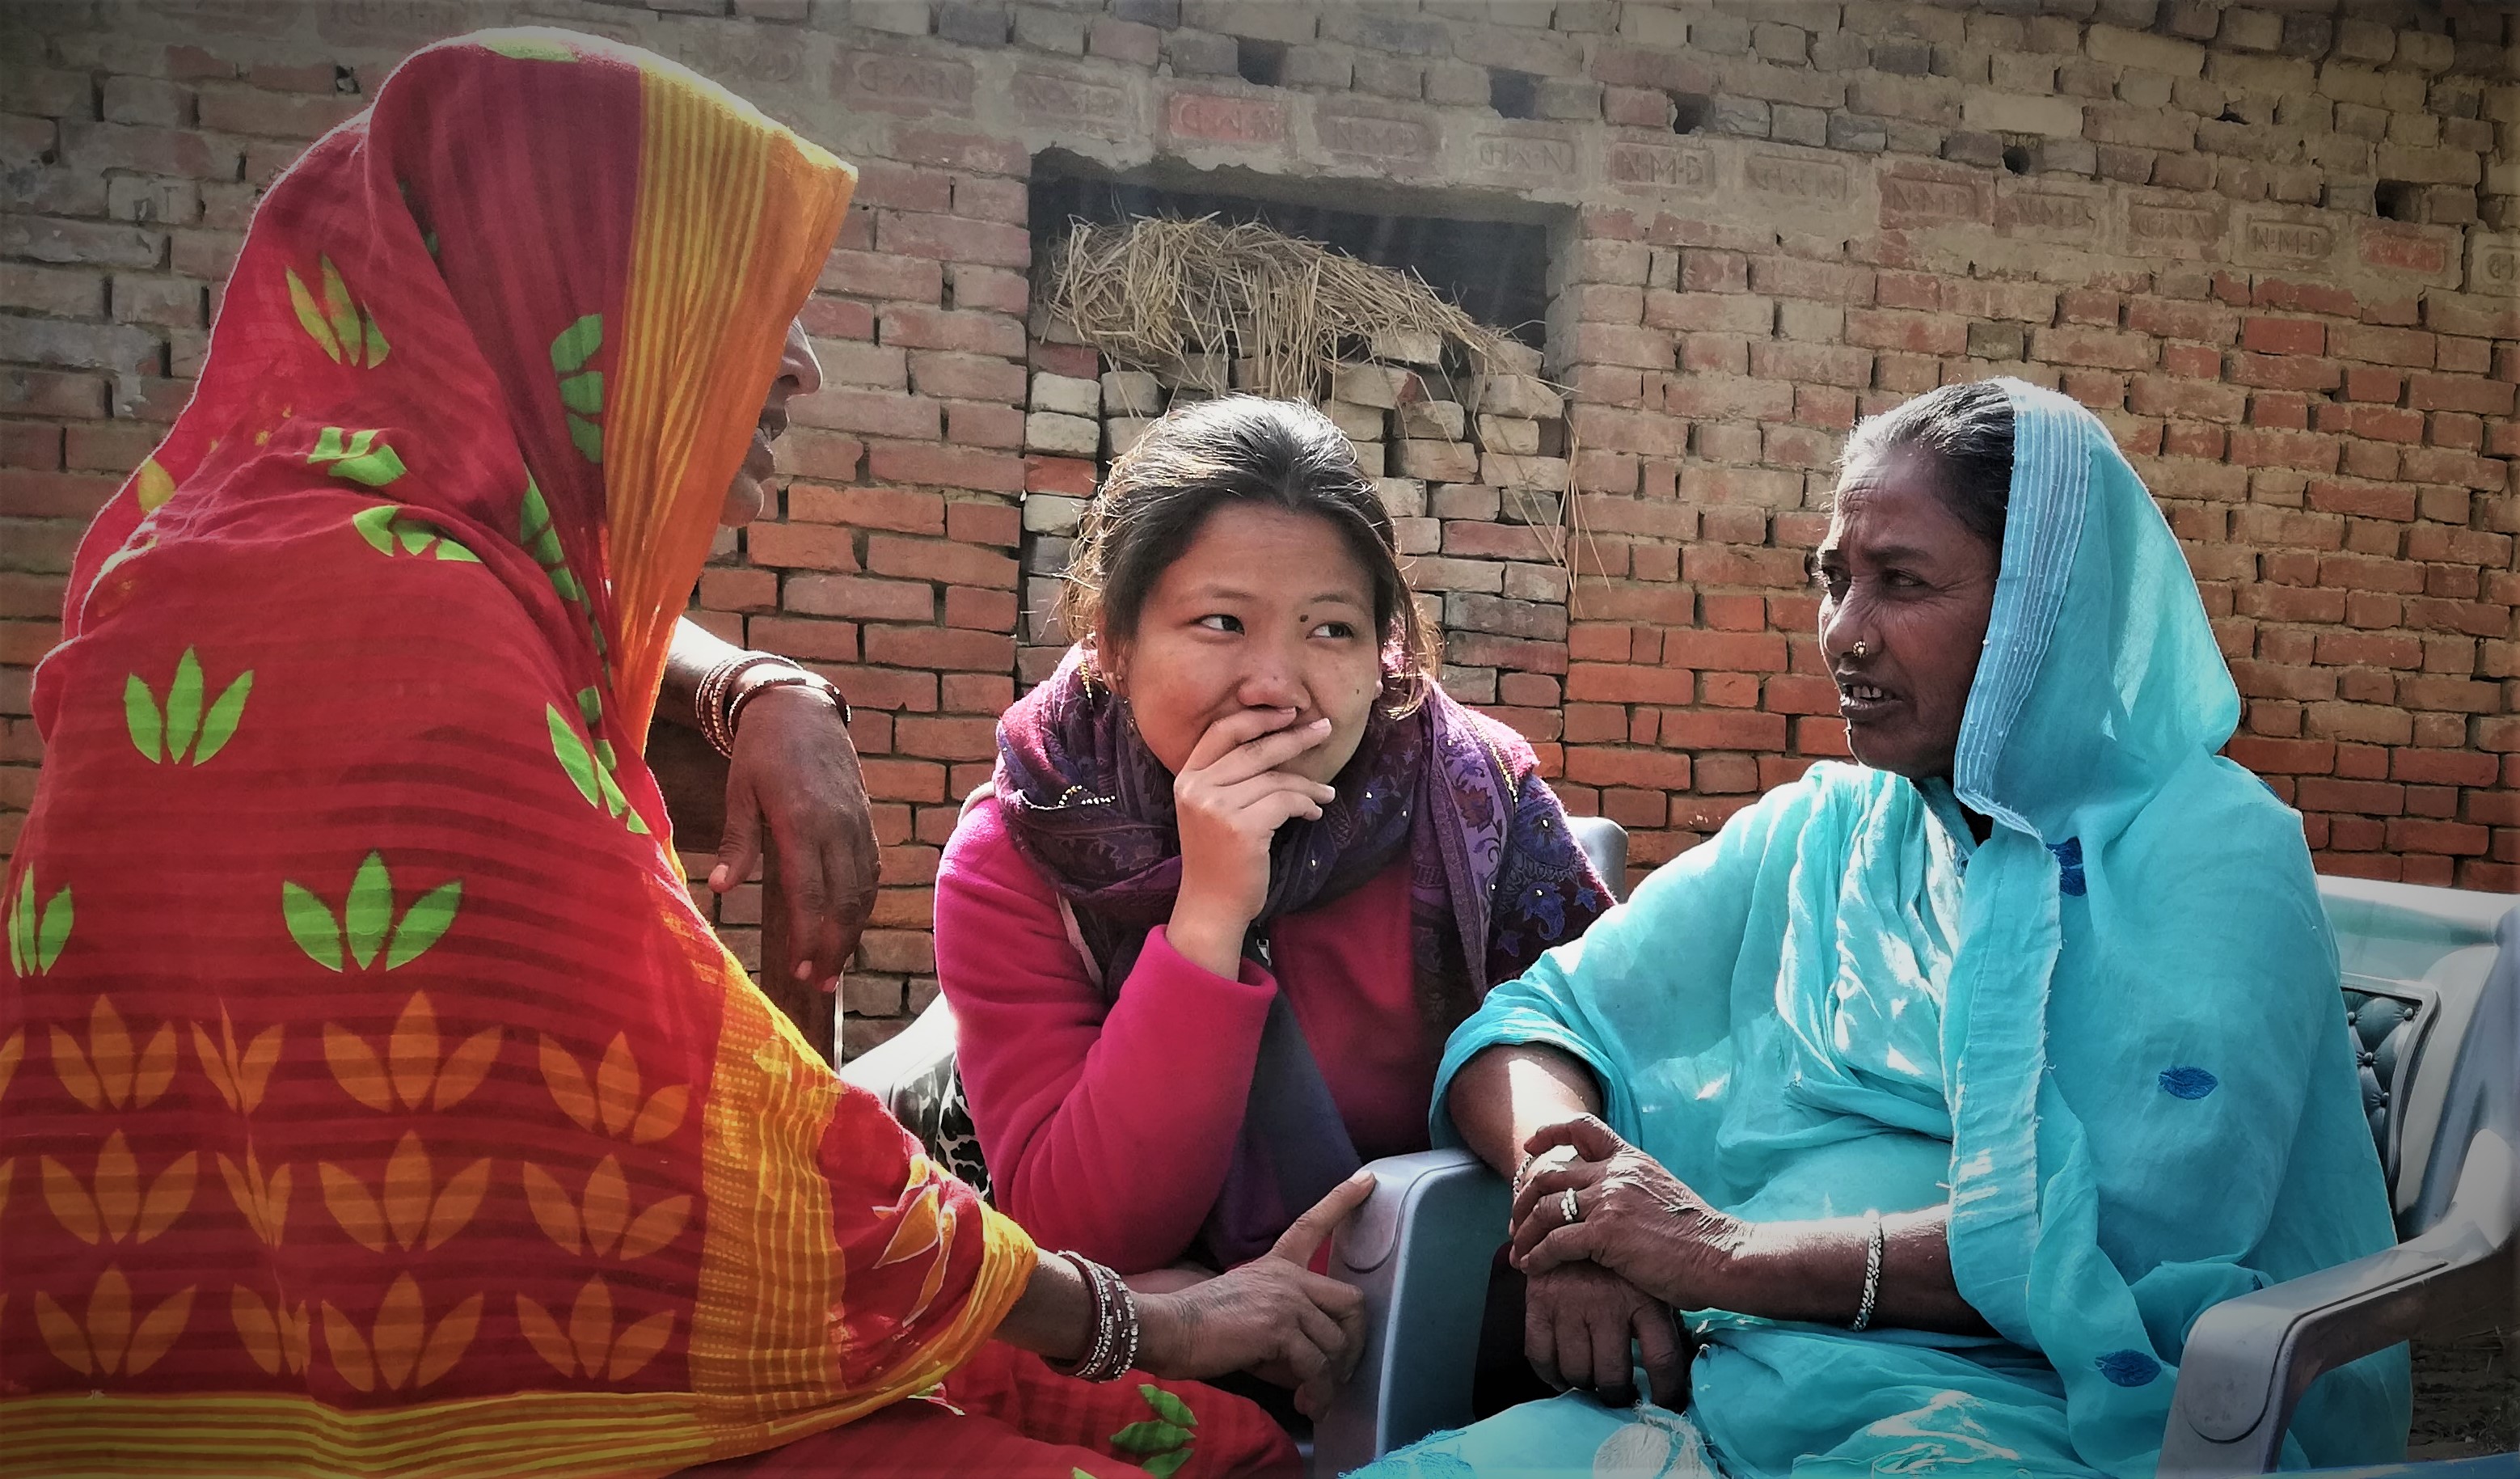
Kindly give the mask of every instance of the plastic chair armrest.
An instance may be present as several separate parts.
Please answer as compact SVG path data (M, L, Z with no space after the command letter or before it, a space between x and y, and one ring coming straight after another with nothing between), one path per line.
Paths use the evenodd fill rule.
M2318 1375L2418 1335L2449 1336L2497 1328L2512 1320L2514 1308L2513 1221L2515 1163L2511 1146L2490 1130L2473 1141L2450 1212L2434 1230L2391 1249L2218 1304L2201 1315L2188 1334L2157 1473L2164 1479L2210 1479L2272 1471L2286 1429L2302 1394Z
M1470 1419L1470 1391L1486 1286L1496 1249L1504 1242L1509 1202L1505 1182L1475 1157L1460 1150L1435 1150L1373 1161L1376 1189L1334 1240L1328 1273L1364 1293L1368 1327L1366 1351L1353 1377L1316 1426L1313 1473L1326 1476L1343 1473L1441 1428L1462 1426Z

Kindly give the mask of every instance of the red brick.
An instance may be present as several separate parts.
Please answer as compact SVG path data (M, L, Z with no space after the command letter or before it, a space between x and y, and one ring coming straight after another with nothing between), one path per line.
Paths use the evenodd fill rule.
M2326 351L2326 326L2316 320L2262 318L2252 317L2243 323L2240 340L2242 347L2252 352L2278 355L2319 355Z
M778 603L778 577L774 571L737 568L711 567L703 569L698 584L698 599L702 606L720 611L750 611L775 609Z
M835 249L827 260L818 285L822 291L929 305L942 302L945 271L935 260L879 254L872 251Z
M793 397L789 403L789 413L795 424L833 430L932 440L941 434L941 415L934 401L905 394L839 386L827 386L811 395Z
M910 533L937 534L946 532L943 499L939 495L884 488L850 487L842 488L793 488L789 493L790 517L816 522L840 524L855 528L881 528Z
M880 580L848 575L792 575L788 582L783 603L788 610L815 615L896 622L928 622L935 618L935 597L932 589L922 581Z
M2499 417L2512 413L2515 392L2520 387L2508 382L2479 378L2418 373L2408 377L2408 405L2416 410L2446 410Z
M894 304L883 307L878 316L879 337L883 343L913 348L958 350L1020 361L1024 356L1023 323L1012 317L997 313L942 309Z
M2402 813L2404 805L2404 786L2393 784L2305 776L2299 781L2296 804L2303 810L2330 811L2371 816L2394 817Z
M943 542L876 534L869 539L867 569L876 574L940 581L953 584L1008 589L1015 588L1019 571L1015 560L990 551Z
M1026 474L1022 457L947 446L879 442L870 445L870 475L880 480L1009 493L1021 492Z
M850 529L824 524L758 522L745 529L745 544L749 559L756 564L838 571L854 570L857 566L853 545L854 535Z
M2179 380L2141 374L2130 380L2127 407L2136 414L2228 423L2239 421L2246 404L2247 392L2241 388L2201 380Z
M1766 632L1674 631L1665 636L1663 663L1672 667L1749 673L1785 671L1786 663L1786 640L1781 634Z
M2222 371L2222 357L2219 351L2211 347L2191 344L2170 343L2163 346L2163 366L2171 375L2193 379L2211 379L2219 377Z
M2327 351L2337 357L2376 365L2432 368L2437 354L2434 335L2422 330L2350 324L2330 326L2327 336Z
M1577 783L1606 786L1650 787L1664 791L1688 790L1692 784L1691 759L1687 755L1660 750L1582 746L1571 750L1566 759L1566 778Z
M1899 310L1849 308L1844 336L1849 343L1872 348L1958 357L1966 353L1966 321L1960 318Z
M869 625L861 633L868 662L923 669L960 669L1003 673L1014 665L1013 637L1000 633L923 626L894 626Z
M2343 371L2334 361L2308 357L2269 355L2243 352L2229 355L2226 377L2235 383L2264 388L2302 390L2331 390L2339 384Z
M1019 407L1002 404L960 400L944 401L946 441L960 446L989 448L1011 451L1019 450L1023 444L1025 414Z
M1651 703L1680 704L1694 700L1694 675L1688 671L1639 665L1597 663L1571 663L1566 674L1566 692L1569 702Z
M2225 751L2233 760L2260 774L2324 775L2333 767L2336 745L2329 741L2273 739L2250 735L2234 737Z
M760 650L816 662L853 662L858 659L858 627L855 623L760 615L749 619L744 640ZM847 694L853 705L868 701L852 690Z
M2211 302L2185 301L2138 294L2127 300L2126 327L2134 332L2165 338L2194 340L2218 346L2231 341L2238 326L2238 315L2230 309Z
M1095 461L1034 455L1025 458L1026 471L1024 490L1079 498L1091 497L1099 483L1099 469Z
M959 501L946 505L946 532L949 538L964 543L1012 547L1018 544L1021 536L1021 517L1019 509L1013 505L971 501Z
M900 752L938 760L978 760L995 756L995 721L983 718L928 718L903 717L895 721L895 748ZM893 881L894 874L886 869L886 880Z
M865 303L818 296L809 299L799 310L798 318L812 337L824 339L872 340L876 334L874 310Z
M891 210L878 211L876 246L884 253L1019 269L1030 265L1030 236L1023 227L1001 222Z
M1754 711L1725 711L1688 710L1666 712L1662 717L1661 732L1663 743L1676 748L1694 750L1783 750L1786 744L1787 719L1782 715Z
M2486 853L2489 839L2486 828L2460 823L2400 817L2388 823L2387 845L2391 850L2403 853L2428 853L2458 856Z

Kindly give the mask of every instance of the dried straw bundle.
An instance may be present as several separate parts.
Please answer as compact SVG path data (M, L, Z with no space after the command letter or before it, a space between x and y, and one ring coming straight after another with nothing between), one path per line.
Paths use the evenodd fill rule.
M1345 344L1398 332L1434 332L1482 371L1501 336L1441 297L1416 275L1383 268L1255 223L1227 226L1212 216L1192 220L1145 216L1124 227L1074 223L1068 240L1050 264L1044 297L1049 311L1104 353L1147 370L1182 372L1213 393L1225 392L1223 362L1230 355L1252 361L1249 390L1269 396L1317 400Z

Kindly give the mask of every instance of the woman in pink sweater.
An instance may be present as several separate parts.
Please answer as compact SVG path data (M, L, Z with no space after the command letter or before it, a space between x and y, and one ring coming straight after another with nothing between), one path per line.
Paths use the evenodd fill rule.
M1425 1147L1432 1076L1445 1035L1486 992L1582 929L1610 903L1519 736L1451 700L1434 683L1434 645L1398 562L1392 525L1341 432L1316 409L1237 396L1173 412L1119 460L1086 515L1063 608L1069 630L1086 635L1056 673L1003 716L993 791L973 798L944 854L936 883L939 980L958 1019L959 1069L997 1205L1045 1238L1136 1274L1188 1262L1218 1269L1251 1257L1363 1160Z

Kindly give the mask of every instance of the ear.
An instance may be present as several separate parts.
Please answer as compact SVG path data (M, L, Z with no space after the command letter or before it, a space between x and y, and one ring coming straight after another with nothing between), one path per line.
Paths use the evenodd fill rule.
M1128 644L1112 641L1104 630L1098 627L1090 638L1088 660L1092 673L1117 695L1125 697L1127 693L1127 673L1131 651Z

